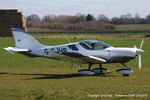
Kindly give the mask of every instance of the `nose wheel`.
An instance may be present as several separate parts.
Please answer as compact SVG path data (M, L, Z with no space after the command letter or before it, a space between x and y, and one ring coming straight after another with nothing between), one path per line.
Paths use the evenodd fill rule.
M123 76L129 76L131 74L123 74Z
M122 66L123 64L126 68L127 66L127 69L119 69L118 68L117 73L124 75L122 76L128 76L133 73L133 70L126 65L127 64L122 63Z

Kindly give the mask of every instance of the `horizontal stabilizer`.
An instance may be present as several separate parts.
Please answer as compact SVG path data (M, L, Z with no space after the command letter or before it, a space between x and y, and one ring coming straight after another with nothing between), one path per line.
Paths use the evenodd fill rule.
M2 48L7 51L8 51L8 52L13 54L13 52L29 52L31 50L25 49L21 49L14 47L10 47L6 48Z

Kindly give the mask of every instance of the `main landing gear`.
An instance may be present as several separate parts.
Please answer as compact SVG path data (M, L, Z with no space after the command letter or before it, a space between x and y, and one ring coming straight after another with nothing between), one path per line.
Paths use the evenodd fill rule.
M122 76L128 76L133 73L133 70L126 65L127 64L122 63L122 66L123 64L126 68L127 66L127 69L119 69L118 68L117 73L124 75Z
M93 64L89 64L89 65L88 69L78 70L78 73L81 75L85 75L89 76L94 75L102 75L110 72L109 71L109 70L102 67L102 64L99 64L99 68L94 68L92 71L91 68ZM126 65L127 64L122 63L122 65L123 65L127 68L125 69L119 69L118 68L117 73L124 75L122 76L128 76L133 73L133 70Z
M89 64L89 65L88 69L78 70L79 74L82 75L100 75L108 73L110 71L108 69L102 68L102 64L99 64L99 68L94 68L96 69L91 70L91 66L94 64Z

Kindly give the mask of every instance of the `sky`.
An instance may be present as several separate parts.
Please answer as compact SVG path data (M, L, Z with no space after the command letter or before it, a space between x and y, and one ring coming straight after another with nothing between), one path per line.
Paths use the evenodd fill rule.
M88 13L92 14L97 17L98 15L103 14L110 18L114 17L118 17L121 15L125 14L130 13L133 15L137 14L136 13L140 14L141 17L145 17L146 15L150 14L150 0L0 0L0 9L19 9L22 13L23 11L24 16L28 16L32 14L37 14L41 17L43 17L45 15L76 15L77 13L88 14Z

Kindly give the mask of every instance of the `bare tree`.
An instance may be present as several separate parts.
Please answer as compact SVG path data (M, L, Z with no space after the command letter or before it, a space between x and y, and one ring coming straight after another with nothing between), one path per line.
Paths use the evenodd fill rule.
M40 25L40 17L38 15L34 14L31 15L26 17L27 27L39 27Z
M42 22L55 22L53 21L57 20L57 16L53 15L47 15L42 18Z
M146 24L150 24L150 14L148 15L147 15L145 20L146 22Z
M109 18L104 15L99 15L98 17L98 21L104 22L105 23L109 23Z

